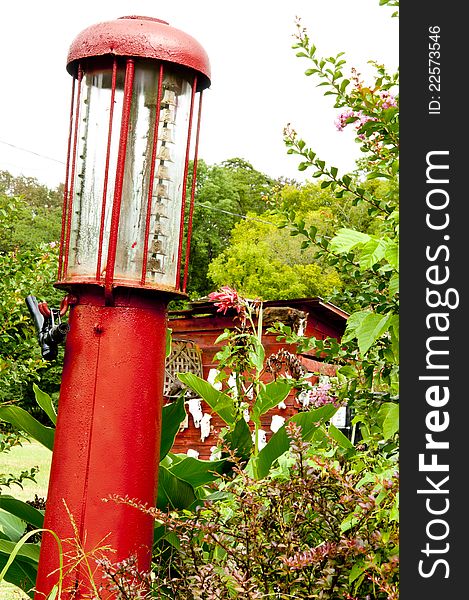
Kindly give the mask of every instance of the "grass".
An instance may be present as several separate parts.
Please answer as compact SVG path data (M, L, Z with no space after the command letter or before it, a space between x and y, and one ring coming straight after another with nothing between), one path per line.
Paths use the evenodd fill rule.
M8 474L11 473L18 473L24 470L28 470L35 466L39 467L39 472L36 477L36 482L28 480L23 480L23 490L17 485L13 485L9 488L2 488L2 493L6 495L11 495L24 501L30 500L34 500L35 494L39 497L46 498L47 492L50 466L52 454L49 450L37 442L24 440L21 446L16 446L9 451L0 453L0 472ZM0 600L19 600L28 599L29 597L16 587L4 581L0 582Z

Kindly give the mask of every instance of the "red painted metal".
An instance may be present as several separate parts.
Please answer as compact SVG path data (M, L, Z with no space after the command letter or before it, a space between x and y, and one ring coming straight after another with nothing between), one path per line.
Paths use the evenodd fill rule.
M104 306L102 294L83 289L78 290L78 304L71 307L56 431L44 527L56 532L64 544L65 592L61 598L84 598L90 590L89 576L83 566L68 572L73 565L74 540L78 531L78 541L88 553L104 545L112 547L115 552L105 553L113 563L137 553L139 569L149 571L154 524L152 518L129 506L102 501L112 494L128 496L154 507L160 440L165 344L154 341L164 341L166 333L166 298L162 295L135 292L131 290L115 298L115 307ZM44 533L42 542L35 598L43 600L58 580L59 561L57 543L51 534ZM76 596L65 590L77 587ZM95 583L99 586L101 579L97 574ZM76 529L71 525L70 514L74 520Z
M163 63L160 64L157 97L155 122L153 134L153 143L148 191L147 210L145 228L143 254L141 281L141 285L145 285L147 268L148 252L148 240L150 231L151 211L153 200L153 187L154 179L156 150L158 141L158 131L160 119L161 98L162 94L163 68Z
M79 120L79 108L83 75L83 71L79 65L78 70L78 75L77 79L78 85L75 114L75 126L72 159L69 194L67 210L67 222L65 228L66 229L65 238L63 241L64 249L64 263L63 272L66 273L68 265L70 239L72 212L73 198L75 179L76 157L78 140Z
M182 254L184 231L185 209L186 204L187 184L191 138L192 132L192 124L197 81L197 77L195 77L192 85L191 104L190 102L189 118L186 147L184 171L182 189L181 216L179 236L176 281L177 290L181 290L180 277Z
M82 31L71 44L67 60L67 69L71 74L75 75L77 71L77 64L82 60L106 55L131 57L140 57L159 60L183 66L196 71L200 74L198 85L199 90L204 89L210 85L210 65L208 57L202 46L193 37L161 20L142 16L126 16L115 20L99 23L91 26Z
M114 276L114 271L117 243L122 194L125 162L132 96L134 72L134 59L127 60L124 88L124 95L118 156L117 160L113 207L111 219L109 242L105 279L105 288L108 299L112 292L112 287Z
M69 187L69 177L70 159L71 145L73 130L73 111L74 107L75 85L76 80L73 77L72 84L72 88L70 110L69 129L69 133L67 147L66 169L65 178L64 192L62 214L62 225L61 232L58 265L58 279L60 280L63 276L63 259L64 245L65 229L67 210Z
M192 184L190 204L188 225L187 230L186 254L185 259L184 275L182 291L186 293L190 252L191 245L192 227L196 183L198 152L202 104L202 100L203 92L200 92L199 105L197 125L193 166Z
M114 109L117 73L117 60L114 58L112 71L111 94L109 113L108 138L106 154L105 171L104 175L102 203L101 212L100 229L98 247L96 278L97 282L101 280L101 271L102 249L104 234L105 218L105 214L109 174L109 167L111 148Z

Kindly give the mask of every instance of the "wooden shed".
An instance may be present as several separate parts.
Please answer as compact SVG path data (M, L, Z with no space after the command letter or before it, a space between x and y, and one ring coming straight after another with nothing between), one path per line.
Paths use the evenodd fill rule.
M190 372L210 380L217 368L217 361L213 358L222 347L214 342L223 332L239 326L238 316L235 310L230 310L225 314L220 313L212 301L197 301L192 303L188 309L171 311L169 315L169 326L172 331L172 354L167 358L164 396L167 402L173 400L180 392L180 383L177 376L177 372ZM340 340L345 329L348 314L336 306L317 297L286 300L264 301L263 338L266 358L284 349L297 355L306 371L324 376L333 376L336 370L335 366L327 363L320 357L310 354L297 354L295 346L276 339L277 335L266 331L274 322L281 321L300 334L321 339L332 337ZM187 419L176 438L173 452L194 455L201 459L209 459L217 442L218 431L225 425L218 416L212 413L207 404L199 399L192 399L187 405L188 412ZM262 425L267 441L275 428L274 424L297 413L301 406L293 394L286 399L284 404L271 410L263 417ZM318 381L318 376L310 381Z

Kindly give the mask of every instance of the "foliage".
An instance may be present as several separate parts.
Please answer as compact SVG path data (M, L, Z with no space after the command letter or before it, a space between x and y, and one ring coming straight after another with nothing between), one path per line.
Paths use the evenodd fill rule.
M360 598L396 600L398 571L397 478L395 465L380 462L364 454L354 461L343 461L330 446L327 452L314 444L303 441L299 427L292 423L287 427L289 450L279 462L278 467L262 480L253 479L241 466L235 468L236 477L224 479L196 512L168 513L141 505L125 498L115 498L150 514L178 541L169 547L158 546L154 559L153 597L189 600L193 599L268 598Z
M0 230L0 252L8 252L17 248L33 250L41 242L53 242L59 240L61 228L62 201L63 195L62 186L56 190L52 190L42 185L34 178L21 176L15 177L6 171L0 171L0 213L5 217L8 213L8 220L3 220Z
M33 481L35 481L35 476L38 471L37 467L33 467L29 469L24 469L18 474L0 472L0 495L1 493L1 488L6 487L11 488L14 484L22 488L23 488L22 482L26 479ZM0 432L0 452L9 452L14 447L20 445L25 438L20 432L14 431L6 431L4 432ZM0 405L0 411L2 408Z
M220 433L220 452L222 456L232 453L242 460L251 476L257 479L265 477L280 456L288 450L289 442L286 433L286 424L291 421L300 426L305 440L313 439L326 445L332 430L336 440L345 451L354 452L353 447L343 434L327 423L337 410L338 406L331 398L329 402L293 416L277 430L265 444L261 440L261 417L271 409L286 399L290 392L313 389L304 370L297 357L284 349L266 358L262 342L263 320L262 300L247 300L228 287L224 287L218 292L211 293L210 297L221 312L233 310L239 314L239 324L234 330L227 330L215 341L223 346L216 356L218 374L212 384L190 373L179 373L179 379L198 397L202 398L227 426Z
M204 296L212 289L212 284L207 276L208 265L214 259L228 246L231 230L249 211L259 215L264 211L274 182L270 177L258 171L248 162L240 158L233 158L218 164L209 166L202 160L198 161L191 249L189 269L188 292L193 298ZM191 189L192 184L190 180L187 188Z
M301 248L301 240L290 236L286 229L279 229L281 221L279 216L266 212L256 218L253 213L248 213L247 220L237 223L231 234L231 245L210 263L208 272L209 276L217 286L227 285L235 288L246 297L262 296L266 300L321 296L329 296L334 291L342 288L341 281L336 271L327 265L313 263L314 250L303 252ZM322 222L318 215L309 214L309 223Z
M52 288L57 262L57 248L52 244L41 244L34 249L20 248L4 253L0 253L0 269L3 275L0 282L0 402L18 402L23 406L32 408L34 401L31 386L33 382L43 381L43 387L50 393L58 393L62 354L51 365L42 359L33 322L28 312L25 302L26 296L32 293L41 299L46 299L51 306L59 304L60 293Z
M336 122L338 129L353 126L364 157L360 162L360 175L339 175L337 168L327 166L290 126L285 129L285 141L289 153L300 156L299 170L311 168L322 189L328 189L346 206L351 204L365 211L374 224L365 231L348 226L335 229L333 234L324 234L315 227L308 227L294 207L283 205L282 213L293 234L302 236L304 247L318 246L317 257L335 267L344 281L355 280L360 285L348 287L343 291L341 304L353 308L340 346L336 340L298 340L286 326L277 326L276 331L291 342L298 341L301 349L315 352L342 366L339 373L338 397L348 402L355 412L354 422L358 425L367 447L379 451L396 452L398 442L396 436L399 348L399 276L398 253L399 219L397 191L399 162L398 127L398 73L390 75L381 64L372 63L375 69L374 81L366 86L353 68L349 77L344 76L346 62L342 53L326 58L318 56L317 50L298 21L295 48L299 57L307 59L313 65L306 70L306 75L316 77L335 102L334 106L341 110ZM384 183L370 185L370 181Z

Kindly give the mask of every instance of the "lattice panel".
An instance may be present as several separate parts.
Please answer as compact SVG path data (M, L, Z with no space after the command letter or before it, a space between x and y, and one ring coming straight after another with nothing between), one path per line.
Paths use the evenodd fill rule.
M202 353L198 345L191 341L183 340L173 340L171 353L166 360L165 369L164 396L169 397L178 396L183 386L176 373L189 372L203 378L202 357Z

